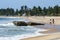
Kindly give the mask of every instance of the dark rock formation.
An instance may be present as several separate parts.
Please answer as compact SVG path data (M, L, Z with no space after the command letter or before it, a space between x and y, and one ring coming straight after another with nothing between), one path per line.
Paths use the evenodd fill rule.
M31 26L38 25L45 25L43 23L39 23L33 22L29 22L29 25L33 25Z
M27 23L23 21L14 21L13 23L17 26L24 26L31 25L29 26L39 25L43 25L45 24L33 22L29 22Z
M13 23L18 26L27 26L28 24L26 22L22 21L14 21Z

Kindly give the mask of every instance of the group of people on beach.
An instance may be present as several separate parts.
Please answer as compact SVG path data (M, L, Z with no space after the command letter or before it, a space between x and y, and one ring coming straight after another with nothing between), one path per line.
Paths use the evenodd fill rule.
M54 19L50 19L50 24L54 24L55 22L55 20Z

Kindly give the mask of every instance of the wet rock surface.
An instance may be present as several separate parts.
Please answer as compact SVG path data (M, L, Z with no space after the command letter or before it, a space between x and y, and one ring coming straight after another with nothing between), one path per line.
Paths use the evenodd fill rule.
M28 24L26 22L20 21L14 21L13 23L17 26L27 26Z
M41 23L32 22L28 22L20 21L14 21L13 23L17 26L26 26L31 25L29 26L40 25L45 25Z

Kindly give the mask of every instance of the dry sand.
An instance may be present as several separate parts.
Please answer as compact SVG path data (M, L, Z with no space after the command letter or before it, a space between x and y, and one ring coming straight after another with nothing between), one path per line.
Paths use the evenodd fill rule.
M34 22L37 22L49 24L49 23L53 21L50 21L50 19L54 19L54 25L60 25L60 16L55 17L57 16L50 16L52 17L46 16L30 16L32 17L28 17L28 19ZM53 23L52 22L52 24L53 24Z

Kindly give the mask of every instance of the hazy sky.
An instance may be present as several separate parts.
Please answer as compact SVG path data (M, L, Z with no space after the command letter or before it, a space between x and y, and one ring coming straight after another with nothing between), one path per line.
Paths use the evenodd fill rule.
M22 5L26 5L31 8L34 6L41 6L42 8L45 7L52 6L52 7L56 5L60 5L60 0L0 0L0 8L6 8L10 7L8 8L20 9L20 8Z

